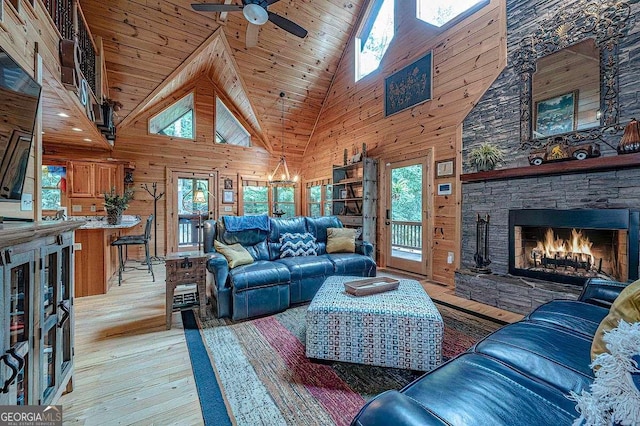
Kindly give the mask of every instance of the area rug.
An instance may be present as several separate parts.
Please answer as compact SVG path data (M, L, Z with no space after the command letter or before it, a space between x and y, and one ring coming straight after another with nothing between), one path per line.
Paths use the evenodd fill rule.
M310 362L305 355L305 313L308 305L302 305L272 316L234 323L223 319L210 319L200 323L200 334L209 354L209 359L200 355L192 355L192 363L206 424L221 424L221 418L228 416L231 422L240 425L348 425L366 401L385 390L401 388L424 373L420 372L336 362L322 364ZM503 325L442 305L437 305L445 324L443 356L446 360L466 350L476 342ZM185 333L194 321L191 311L185 311ZM188 344L190 352L199 343L192 338ZM221 413L220 394L224 399L227 412Z

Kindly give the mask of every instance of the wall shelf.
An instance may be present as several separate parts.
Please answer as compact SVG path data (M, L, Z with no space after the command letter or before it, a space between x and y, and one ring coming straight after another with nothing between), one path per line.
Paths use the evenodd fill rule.
M483 181L512 179L541 176L612 170L625 168L640 167L640 153L633 153L613 156L592 158L581 160L573 160L558 162L546 163L539 166L530 166L502 169L472 173L467 173L460 176L461 182L479 182Z

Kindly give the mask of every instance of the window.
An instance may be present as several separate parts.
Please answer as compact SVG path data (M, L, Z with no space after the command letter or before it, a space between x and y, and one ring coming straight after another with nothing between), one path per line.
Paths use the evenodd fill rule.
M251 146L251 139L250 134L237 119L220 99L216 97L216 126L215 139L216 143L237 145L247 147Z
M308 187L308 211L308 215L313 217L324 216L330 216L332 213L332 185L328 184L319 184Z
M440 27L449 22L467 10L480 3L488 3L488 0L417 0L417 17L425 22L435 26Z
M252 215L269 214L269 192L265 182L263 186L253 185L247 185L243 186L243 215Z
M357 81L369 74L378 68L381 61L394 36L394 0L374 0L371 4L367 17L364 19L364 23L359 31L355 41L356 48L355 75Z
M193 123L194 119L194 94L190 93L156 115L149 120L149 134L155 134L190 139L194 139Z
M285 216L290 217L295 217L295 188L290 186L274 186L272 194L273 206L272 211L275 215L275 212L283 212Z
M62 166L48 166L44 165L42 168L42 210L56 210L62 208L62 195L64 188L66 185L66 168Z

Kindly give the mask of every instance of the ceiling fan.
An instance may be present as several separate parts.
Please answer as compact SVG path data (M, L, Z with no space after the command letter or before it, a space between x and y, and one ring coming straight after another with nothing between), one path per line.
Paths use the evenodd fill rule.
M269 21L286 31L300 38L305 38L308 32L303 28L290 20L268 10L269 6L280 0L242 0L242 5L226 4L196 3L191 4L192 9L199 12L229 12L242 11L249 24L247 29L246 42L247 47L254 47L257 43L258 32L260 26Z

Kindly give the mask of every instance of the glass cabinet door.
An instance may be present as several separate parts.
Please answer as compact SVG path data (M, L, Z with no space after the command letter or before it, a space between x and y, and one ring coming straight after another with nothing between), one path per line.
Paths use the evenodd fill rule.
M4 272L6 297L9 303L8 318L5 319L5 336L5 346L2 357L3 363L4 381L0 384L7 385L2 389L3 393L8 394L8 403L20 405L33 404L31 380L30 376L33 372L32 363L32 357L29 352L30 338L33 334L32 296L30 290L34 278L35 260L32 252L15 255L6 255Z

